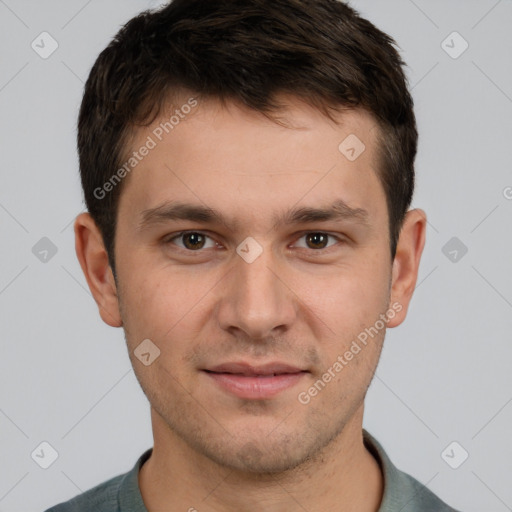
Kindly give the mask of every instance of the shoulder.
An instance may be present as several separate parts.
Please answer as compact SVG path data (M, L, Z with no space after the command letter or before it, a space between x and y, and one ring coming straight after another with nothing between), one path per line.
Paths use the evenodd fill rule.
M409 501L403 504L403 512L426 512L434 510L437 512L458 512L457 510L451 507L443 501L429 489L409 474L399 471L398 470L400 483L398 489L405 494L404 495L409 497Z
M382 446L374 437L370 435L367 431L363 430L363 435L365 446L376 459L380 466L383 474L384 482L384 492L382 502L378 512L391 512L398 510L405 512L430 512L435 510L437 512L458 512L443 501L424 485L410 475L400 470L393 464Z
M56 505L45 512L89 512L93 510L96 512L119 512L118 501L119 489L123 478L128 474L123 474L112 478L65 502Z
M138 475L140 468L150 456L152 452L152 447L141 455L131 470L126 473L116 476L92 488L68 501L58 504L44 512L147 512L143 502L138 483Z

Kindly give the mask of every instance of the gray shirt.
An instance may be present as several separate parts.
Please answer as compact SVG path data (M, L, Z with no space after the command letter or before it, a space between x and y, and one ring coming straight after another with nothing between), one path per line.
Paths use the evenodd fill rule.
M397 469L390 460L381 445L367 432L363 429L364 444L376 459L380 466L384 477L384 490L383 499L378 512L458 512L442 501L427 488L411 476ZM152 453L152 447L142 454L132 469L128 472L113 478L64 503L58 504L45 512L148 512L143 502L138 482L138 474L139 470Z

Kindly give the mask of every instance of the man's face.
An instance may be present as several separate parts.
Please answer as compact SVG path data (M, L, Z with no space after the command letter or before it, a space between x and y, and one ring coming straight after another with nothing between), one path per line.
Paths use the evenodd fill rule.
M344 113L339 127L313 109L293 100L284 115L293 128L283 127L254 112L208 102L200 105L159 141L154 132L163 118L138 133L131 150L139 149L151 137L157 144L128 177L120 199L116 237L116 271L121 314L133 368L152 406L154 426L160 436L178 439L197 452L227 467L260 472L283 471L312 458L345 428L361 419L364 398L378 360L385 330L377 320L390 309L391 266L386 198L377 176L376 131L375 120L361 110ZM160 355L146 367L133 352L147 338L160 350ZM355 161L350 146L341 153L339 145L351 133L364 143L365 149ZM223 220L197 215L191 218L185 205L218 213ZM341 201L360 213L331 208ZM373 327L366 343L358 342L358 335ZM329 210L333 215L322 215L308 210Z

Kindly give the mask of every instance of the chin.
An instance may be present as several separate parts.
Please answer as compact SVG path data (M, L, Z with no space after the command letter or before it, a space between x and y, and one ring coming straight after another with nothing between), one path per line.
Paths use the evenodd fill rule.
M324 449L334 437L332 434L319 435L318 430L316 437L306 433L280 432L276 431L255 433L251 436L246 434L241 438L221 436L224 438L212 443L212 437L204 438L197 443L195 449L218 465L240 473L245 473L249 476L280 474L294 470L300 466L304 466L318 458Z
M252 475L270 475L281 474L294 469L301 465L309 459L309 453L305 453L299 447L283 446L281 442L279 449L275 445L269 446L262 446L263 443L254 441L248 441L239 448L231 451L222 453L216 451L213 457L216 463L235 471Z

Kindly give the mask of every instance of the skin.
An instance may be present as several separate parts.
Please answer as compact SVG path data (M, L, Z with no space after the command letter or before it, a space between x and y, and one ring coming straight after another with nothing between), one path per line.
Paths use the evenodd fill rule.
M342 113L340 126L295 98L286 98L287 107L283 114L288 126L281 126L257 113L230 103L202 102L153 149L123 183L115 243L116 281L109 266L101 235L89 214L78 215L75 225L77 255L103 320L110 326L123 327L134 371L150 403L154 443L153 454L139 472L139 483L148 511L259 511L276 512L298 510L378 511L384 486L379 466L362 442L364 399L379 359L386 328L380 330L306 406L297 399L299 393L308 390L349 348L358 335L398 303L402 309L386 322L389 329L403 323L415 285L425 240L426 216L422 209L408 211L393 262L389 250L388 216L384 191L377 176L376 127L373 117L361 109ZM239 398L219 387L202 369L231 361L247 361L254 365L278 360L306 370L298 383L267 400ZM337 199L367 211L367 225L350 219L307 222L294 225L276 224L274 216L298 207L324 208ZM184 220L165 220L140 228L143 212L174 200L213 208L225 215L225 224ZM337 148L349 134L355 134L367 147L352 163ZM150 339L160 350L160 356L147 367L133 354L143 339ZM260 256L249 264L235 250L246 237L253 237L263 250ZM139 130L132 141L132 150L141 146L161 119ZM170 239L183 230L198 231L206 237L200 249L186 237ZM326 248L307 235L312 233L330 234Z

